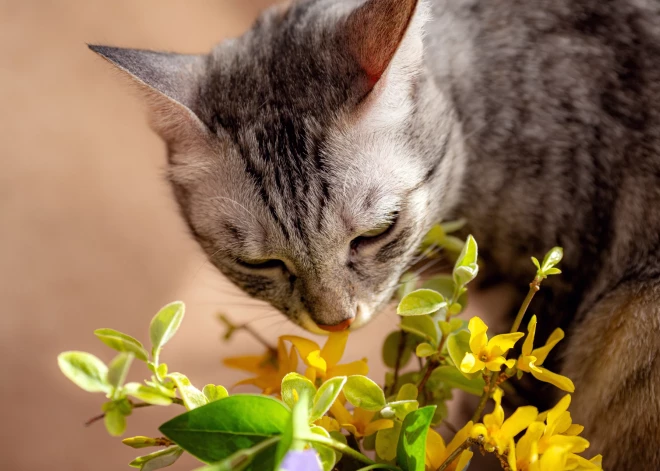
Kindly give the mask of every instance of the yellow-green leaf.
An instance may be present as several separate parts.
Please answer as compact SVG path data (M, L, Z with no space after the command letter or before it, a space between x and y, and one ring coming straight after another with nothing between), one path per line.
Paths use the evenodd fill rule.
M175 384L183 402L189 411L207 404L208 400L204 394L191 384L190 380L183 374L174 372L167 375L167 378L172 380Z
M124 415L120 409L115 407L105 412L104 420L105 426L108 432L112 436L121 436L124 432L126 428L126 420Z
M108 376L107 374L108 381L113 388L118 388L122 386L125 381L132 362L134 357L133 352L123 352L116 356L109 365Z
M183 319L185 311L185 307L184 303L177 301L164 306L154 317L151 322L150 329L150 337L153 348L157 350L163 347L174 335L178 329Z
M58 356L58 365L63 374L75 384L84 390L90 392L101 392L108 393L112 390L107 378L108 372L107 366L99 359L95 356L85 352L72 351L63 353Z
M439 293L435 291L427 289L421 289L412 292L405 296L400 303L397 309L397 313L402 316L418 316L431 314L447 306L447 303L444 297Z
M166 394L164 389L159 389L138 383L132 382L126 384L123 388L123 392L127 395L143 401L144 402L154 405L161 405L165 406L171 404L173 401L173 393Z
M283 402L287 404L292 409L302 395L303 391L307 391L308 397L313 398L316 393L316 388L312 382L307 378L295 372L293 372L288 374L283 378L281 386L281 393Z
M314 396L313 405L310 416L310 421L312 422L319 419L328 411L339 395L347 381L346 376L342 376L329 379L323 383Z
M431 345L427 343L422 343L417 346L416 351L416 355L421 358L425 358L435 354L437 353L437 350Z
M148 358L148 354L141 342L130 336L121 332L107 328L94 330L94 333L102 342L111 348L120 352L132 352L139 360L147 362Z
M355 406L370 411L378 411L385 406L386 402L384 394L381 388L373 380L361 375L353 375L349 376L344 386L344 393L348 401Z
M226 398L229 394L226 388L220 385L207 384L209 385L205 385L202 391L208 402L211 402Z
M174 446L137 458L130 463L129 466L140 469L142 471L152 471L170 466L176 462L183 453L183 449L177 446Z

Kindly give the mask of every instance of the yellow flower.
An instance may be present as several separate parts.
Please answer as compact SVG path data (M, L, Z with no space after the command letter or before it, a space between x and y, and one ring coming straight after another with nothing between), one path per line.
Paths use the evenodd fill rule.
M524 342L522 349L522 353L518 360L517 366L518 370L530 373L538 380L550 383L559 388L568 392L574 392L575 388L573 383L569 378L552 372L544 368L540 367L547 357L551 349L560 341L564 338L564 332L558 328L552 333L544 346L533 350L533 345L535 334L537 321L536 316L533 316L528 327L528 334Z
M545 421L545 427L541 428L542 434L538 439L539 453L543 454L548 449L553 446L559 446L566 447L569 453L580 453L586 450L589 446L589 442L585 439L578 436L583 430L583 426L572 423L571 414L567 411L571 401L571 394L567 394L551 409L539 415L538 420Z
M502 364L510 368L515 365L515 360L513 359L507 361L504 356L524 334L522 333L513 333L497 335L489 340L486 333L488 329L486 325L480 318L475 316L469 322L470 339L469 344L471 352L466 353L460 365L460 370L464 373L468 374L477 372L484 369L492 371L500 371Z
M368 436L380 430L392 428L394 425L393 421L388 419L380 419L371 421L377 412L367 411L358 407L353 410L352 415L338 399L331 407L330 410L338 423L346 430L352 434L357 438Z
M323 380L338 376L365 375L368 373L368 367L365 359L341 365L338 364L343 355L349 331L331 332L325 344L322 349L318 344L308 339L296 336L282 336L279 340L290 341L298 352L302 360L308 367L304 375L314 382L319 378Z
M436 471L447 459L469 436L474 423L470 421L460 430L457 433L447 446L442 437L433 429L428 430L426 442L426 467L432 471ZM463 451L456 460L446 468L448 471L463 470L466 466L472 457L473 453L469 449Z
M524 430L535 421L538 415L538 410L532 406L519 407L508 419L504 420L504 411L501 405L502 395L502 390L498 387L493 394L493 398L496 404L492 413L484 416L483 424L479 423L472 428L470 435L474 438L483 436L486 449L490 448L495 449L501 454L505 452L509 445L513 437Z
M276 394L280 393L282 380L285 375L289 373L297 370L298 360L295 350L292 348L289 353L282 339L279 339L277 347L277 355L269 352L259 356L242 356L223 359L223 363L227 366L256 374L255 377L246 379L238 382L234 386L249 384L254 385L262 389L264 394Z

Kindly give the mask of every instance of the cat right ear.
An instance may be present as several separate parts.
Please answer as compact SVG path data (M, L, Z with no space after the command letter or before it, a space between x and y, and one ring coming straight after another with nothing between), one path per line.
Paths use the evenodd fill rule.
M198 79L205 66L205 56L178 54L95 45L89 45L90 49L98 54L126 74L138 85L146 99L149 107L151 125L166 142L180 142L192 134L196 136L209 131L194 111L198 87Z

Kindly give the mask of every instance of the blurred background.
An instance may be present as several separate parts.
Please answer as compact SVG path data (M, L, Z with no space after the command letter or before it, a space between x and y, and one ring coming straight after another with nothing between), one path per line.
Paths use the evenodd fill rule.
M209 382L228 386L246 376L222 367L219 359L229 354L262 353L259 344L242 332L229 344L221 344L222 329L215 317L220 310L239 322L253 320L251 325L271 339L296 330L272 309L246 298L221 278L204 259L179 217L163 175L165 147L147 126L143 107L127 81L85 46L90 43L194 53L205 52L221 39L241 34L270 0L139 0L59 0L0 0L0 295L2 310L0 317L0 419L2 426L0 468L8 470L124 470L137 453L107 435L101 422L86 429L82 423L99 412L104 397L83 392L63 377L56 366L56 354L66 350L88 350L108 362L114 355L91 334L95 328L112 327L147 341L148 322L161 306L177 298L186 302L188 311L180 332L163 352L170 369L185 373L200 387ZM349 360L369 356L374 377L383 377L379 361L381 337L395 326L395 316L387 314L352 336L347 354ZM130 419L127 435L158 435L157 426L180 411L167 408L138 409ZM185 470L197 466L192 460L182 460L170 469ZM132 380L141 380L147 371L135 362Z

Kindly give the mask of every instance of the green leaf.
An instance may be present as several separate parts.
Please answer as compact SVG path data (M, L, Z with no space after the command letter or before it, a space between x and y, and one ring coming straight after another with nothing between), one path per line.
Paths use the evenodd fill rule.
M148 361L148 354L141 342L128 335L112 329L106 328L94 330L94 333L102 342L111 348L120 352L130 352L134 354L136 358L142 361Z
M281 388L282 400L292 409L302 395L303 391L307 391L309 397L311 398L315 396L316 392L316 388L312 382L306 377L295 372L292 372L283 377Z
M115 437L120 436L125 432L126 426L126 420L125 416L122 412L118 407L114 407L109 410L105 412L104 420L105 426L107 430L110 435Z
M427 343L422 343L417 346L416 351L416 355L421 358L425 358L435 354L437 353L437 350L431 345Z
M190 411L171 420L160 427L161 433L200 460L207 463L219 462L239 450L249 448L272 436L283 434L292 414L285 405L276 399L266 396L237 394ZM261 455L260 462L264 466L258 469L270 469L274 467L275 450L271 448Z
M427 289L421 289L412 292L403 298L397 309L397 313L402 316L419 316L431 314L447 306L445 299L441 294L435 291Z
M355 406L370 411L378 411L383 408L386 404L385 396L381 388L373 380L361 375L353 375L349 376L344 386L344 393L348 401Z
M422 288L431 290L439 293L447 300L451 299L453 295L455 286L453 278L451 275L441 274L443 275L437 275L427 280L422 284Z
M536 257L532 256L531 259L533 263L539 272L541 271L541 266L538 259Z
M396 452L397 462L400 467L405 471L425 471L426 445L426 439L435 411L435 406L428 406L417 410L408 414L403 422L402 431L400 435Z
M462 251L458 258L453 271L454 282L455 282L457 286L462 287L474 279L478 273L478 266L477 262L478 258L478 249L477 244L473 236L469 235L466 241Z
M391 408L395 415L399 420L403 420L408 414L418 409L419 405L418 400L401 400L388 403L387 407Z
M228 397L228 392L226 388L220 385L207 384L203 389L203 393L209 403Z
M324 382L314 397L310 420L312 422L319 419L328 411L339 395L347 381L346 376L341 376L330 379Z
M332 471L338 459L335 451L331 448L312 441L311 445L316 451L324 471ZM323 428L318 426L311 427L311 433L323 436L327 438L331 438L330 434Z
M180 373L173 372L168 374L166 378L171 379L175 384L179 393L180 394L185 406L189 411L208 404L208 400L204 394L191 384L190 380L184 375Z
M126 384L123 388L123 392L129 396L136 398L153 405L164 405L162 406L170 405L173 401L173 396L165 394L163 390L165 388L159 389L138 383L132 382Z
M388 461L394 460L397 456L397 445L401 431L401 422L394 420L392 428L380 430L377 432L375 442L375 448L377 456L383 460Z
M95 356L86 352L71 351L62 353L58 357L58 366L64 375L75 384L84 390L90 392L101 392L108 393L112 390L107 378L108 372L107 366L99 359Z
M454 333L449 336L447 342L447 349L451 359L458 370L466 353L470 351L469 343L470 337L470 332L465 330L461 330ZM467 378L473 378L476 374L470 375L460 372L463 375Z
M398 392L396 397L397 401L413 400L417 399L419 393L418 388L415 384L411 383L407 383L402 386Z
M550 268L544 272L547 275L553 275L560 274L562 273L560 269L554 268Z
M402 332L398 330L390 333L386 338L383 344L382 351L382 357L385 365L390 368L395 368L400 346ZM406 366L410 359L412 351L407 342L404 342L403 348L401 352L401 357L399 361L399 367L402 368Z
M303 389L299 398L294 404L290 418L278 444L275 453L275 469L279 469L280 465L286 454L292 451L300 451L304 450L306 443L299 438L310 434L309 419L310 398L308 389Z
M110 364L107 376L109 384L114 388L120 388L124 383L134 357L133 352L123 352L115 357Z
M485 387L485 383L482 377L478 375L471 379L466 378L455 366L449 365L444 365L437 368L433 371L429 380L432 381L439 381L453 388L457 388L477 396L481 396Z
M401 319L401 323L400 326L403 331L413 334L425 340L433 346L437 346L438 342L438 328L436 323L428 314L423 316L405 317Z
M123 444L135 449L147 448L150 447L163 446L163 439L154 438L150 437L142 436L137 436L123 439L122 441Z
M439 224L432 227L423 238L420 248L422 251L433 248L439 248L443 246L446 235L444 228Z
M184 303L177 301L164 306L154 317L151 322L150 329L150 338L154 350L159 350L172 338L178 329L183 319L185 311L185 307Z
M547 275L549 270L556 266L563 258L563 249L560 247L553 247L545 256L541 268L542 273Z
M413 273L404 273L400 280L400 285L397 291L397 299L403 299L407 295L413 291L414 291L417 281L418 277Z
M448 234L459 231L461 229L467 224L467 219L457 219L459 220L442 222L441 226L446 234Z
M183 453L183 450L177 446L174 446L137 458L130 463L129 466L140 469L142 471L151 471L164 468L170 466L176 462Z
M443 247L444 250L449 253L459 255L464 245L464 241L457 237L451 235L447 235L444 242Z

